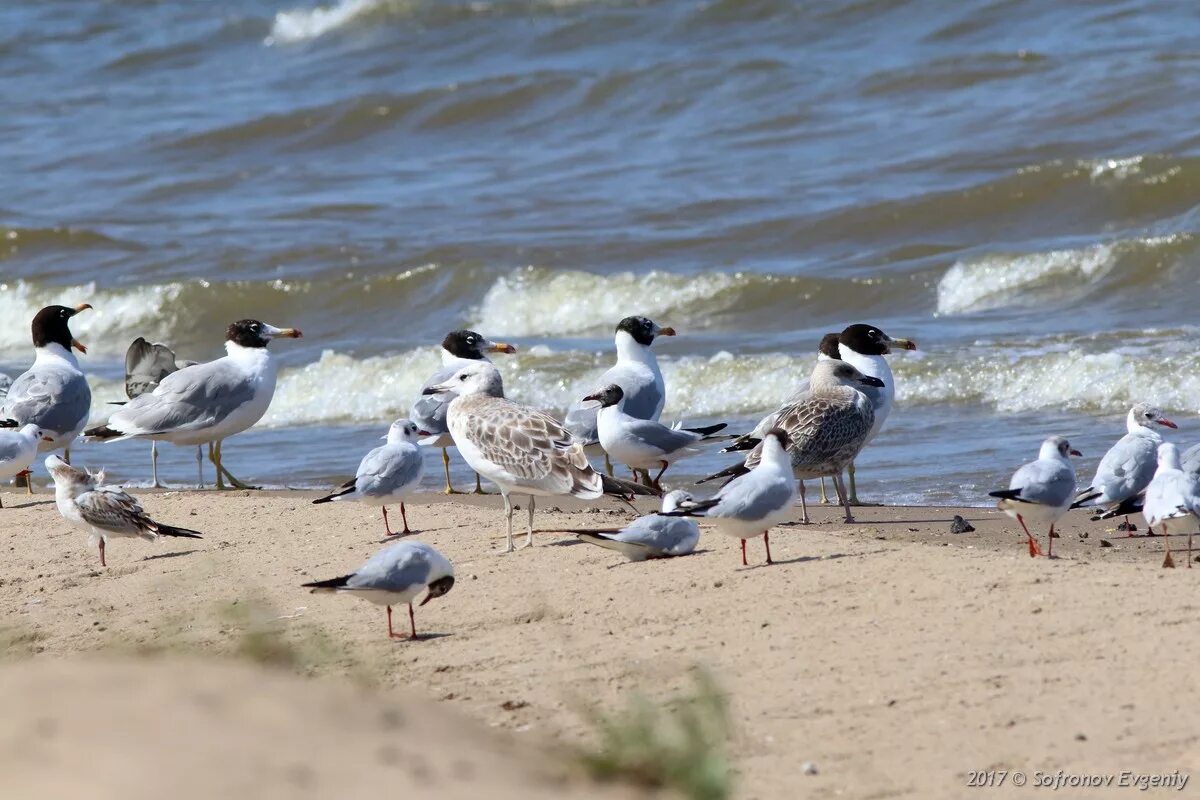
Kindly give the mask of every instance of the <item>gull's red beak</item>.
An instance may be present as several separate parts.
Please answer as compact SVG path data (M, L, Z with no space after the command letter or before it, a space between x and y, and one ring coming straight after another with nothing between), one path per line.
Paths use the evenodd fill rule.
M83 343L76 339L72 339L71 344L77 350L82 353L87 353L87 347Z
M1078 450L1074 449L1070 449L1069 454L1073 456L1082 457L1083 454Z
M1156 422L1160 425L1174 429L1178 428L1177 424L1170 420L1165 418L1159 418Z
M434 434L428 431L422 430L417 430L418 436L425 437L433 436Z
M897 346L902 349L915 351L918 349L917 344L914 340L899 338L894 338L890 343Z

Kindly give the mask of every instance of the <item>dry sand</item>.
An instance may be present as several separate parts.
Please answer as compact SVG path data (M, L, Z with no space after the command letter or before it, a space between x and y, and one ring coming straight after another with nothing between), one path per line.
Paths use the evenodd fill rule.
M750 542L751 567L741 568L735 540L706 531L698 554L675 560L635 564L551 530L616 525L627 517L615 506L571 502L545 503L537 514L538 547L499 556L504 521L498 498L424 496L409 504L409 522L455 562L459 580L450 594L417 610L418 642L387 640L383 610L349 598L307 594L298 584L348 572L379 547L379 511L350 503L311 506L312 493L142 493L148 510L163 520L206 531L204 541L114 541L104 571L82 535L64 525L46 493L29 498L8 490L0 520L9 550L0 572L0 609L12 654L27 653L40 666L82 653L179 649L199 654L235 652L256 615L270 618L300 655L291 659L304 674L370 681L387 695L424 695L466 717L510 731L530 748L587 740L591 729L580 708L622 706L633 690L664 698L690 689L689 667L707 666L732 699L737 797L939 798L1029 796L1037 789L968 790L968 772L989 769L1036 771L1181 771L1198 773L1185 796L1200 787L1200 722L1193 671L1200 651L1200 569L1161 570L1161 539L1124 539L1075 512L1062 525L1056 560L1030 559L1008 519L990 509L862 508L859 525L843 526L833 508L817 508L813 526L781 526L772 537L774 566L763 566L762 542ZM26 678L15 702L27 719L44 692ZM974 522L976 533L950 534L948 521L959 512ZM1122 797L1118 790L1076 790L1067 797ZM264 736L257 746L269 754L276 744ZM231 677L231 692L248 683Z

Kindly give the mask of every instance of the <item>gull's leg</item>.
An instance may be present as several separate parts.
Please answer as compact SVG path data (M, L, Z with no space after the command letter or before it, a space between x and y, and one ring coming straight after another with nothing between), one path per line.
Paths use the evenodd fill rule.
M152 473L152 488L163 488L158 478L157 469L158 454L157 453L156 441L152 440L151 445Z
M748 566L746 555L746 539L741 539L741 546L742 566Z
M409 535L411 531L407 522L405 505L403 501L401 501L400 506L404 528L402 533L405 535Z
M71 464L70 455L70 447L66 447L64 450L63 460L68 464Z
M1048 548L1046 554L1048 558L1053 558L1052 549L1053 551L1053 539L1056 538L1053 523L1050 527L1048 542Z
M389 638L394 639L404 639L403 635L394 632L392 618L392 607L387 605L388 631Z
M386 506L381 507L383 517L385 524L386 538L390 538L394 535L390 528L390 523L388 517Z
M29 468L22 471L28 496L34 494L32 482L32 472Z
M222 472L219 465L219 459L216 442L209 442L209 458L214 466L216 478L216 490L225 490L226 488Z
M1169 543L1169 537L1166 520L1163 520L1161 524L1165 549L1165 556L1162 567L1165 568L1174 568L1175 566L1173 559L1170 552Z
M507 525L507 546L504 552L512 553L515 548L513 541L512 523L513 511L512 504L509 495L506 491L502 491Z
M1030 534L1022 516L1018 514L1017 517L1019 523L1027 536L1029 548L1029 553L1032 558L1042 554L1039 546L1036 540Z
M474 493L478 495L484 495L488 493L483 490L481 483L481 477L477 472L475 475L475 481L476 485L475 488Z
M99 552L101 564L102 567L106 567L105 550L106 544L104 535L99 538Z
M845 514L844 522L849 523L854 523L855 519L850 510L850 503L844 480L839 472L833 476L834 484L841 498Z
M1187 555L1187 568L1192 568L1192 542L1193 532L1189 532L1188 536Z
M802 524L809 524L810 521L806 505L804 481L798 482L802 506Z
M528 512L527 541L524 547L533 547L533 523L535 507L535 498L533 495L529 495Z
M669 462L660 460L661 468L659 472L653 480L652 484L655 489L661 490L661 478L669 466Z
M830 501L827 495L824 475L820 479L820 500L821 504L829 504Z
M196 457L198 479L197 488L204 489L203 472L202 466L203 462L202 445L197 444Z
M860 502L857 497L856 488L856 474L855 465L852 460L847 469L849 477L849 491L850 495L849 500L849 504L857 506Z
M239 479L223 466L221 451L223 441L218 441L216 447L218 471L223 473L228 479L232 488L248 490L255 490L261 487L249 485Z
M453 487L450 475L450 460L447 448L442 448L442 453L446 485L444 491L445 494L449 495L458 493Z
M604 458L605 466L607 473L610 477L614 477L614 468L607 451L605 451Z
M767 559L766 562L769 566L774 563L771 556L769 541L769 530L764 531L763 537L766 550L766 555Z
M411 601L408 606L410 621L411 638L415 640L417 637L415 626L414 610Z

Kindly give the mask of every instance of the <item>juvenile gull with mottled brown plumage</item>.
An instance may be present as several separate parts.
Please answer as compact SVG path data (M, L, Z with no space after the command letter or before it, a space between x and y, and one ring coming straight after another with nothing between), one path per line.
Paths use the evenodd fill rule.
M493 364L481 361L462 367L445 383L428 387L426 394L450 393L456 396L447 409L447 425L462 456L475 471L498 486L504 499L507 528L507 552L513 552L511 492L529 495L527 546L533 545L534 496L571 496L583 499L594 499L606 494L621 496L657 493L645 488L605 476L592 469L581 443L574 441L561 422L545 412L495 395L500 376Z

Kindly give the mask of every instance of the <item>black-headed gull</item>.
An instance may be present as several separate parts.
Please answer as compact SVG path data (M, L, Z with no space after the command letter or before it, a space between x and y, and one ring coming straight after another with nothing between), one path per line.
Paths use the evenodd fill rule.
M1147 403L1138 403L1131 408L1126 417L1127 433L1105 453L1089 486L1078 493L1071 508L1102 507L1107 513L1143 492L1154 476L1158 457L1158 446L1164 441L1153 425L1176 428L1176 424L1164 416L1159 408Z
M1191 568L1192 537L1197 531L1197 518L1200 513L1200 482L1195 475L1183 470L1177 447L1171 443L1159 444L1157 452L1157 468L1153 478L1146 489L1142 512L1148 526L1159 525L1164 541L1165 554L1163 568L1175 567L1169 545L1169 538L1173 531L1175 535L1188 534L1188 567Z
M648 514L638 518L624 529L574 531L582 541L619 552L631 561L641 561L681 556L691 554L698 543L700 532L694 520L688 518L668 516L661 514ZM691 494L683 490L674 490L663 496L662 512L672 512L684 505L696 502Z
M1076 475L1069 456L1082 456L1078 450L1072 449L1067 439L1061 436L1051 436L1042 443L1037 459L1021 466L1013 475L1008 489L990 492L989 496L999 499L997 507L1020 524L1028 539L1029 553L1031 557L1043 554L1037 541L1029 531L1028 524L1049 527L1049 534L1046 555L1051 557L1054 536L1054 524L1069 510L1076 492Z

